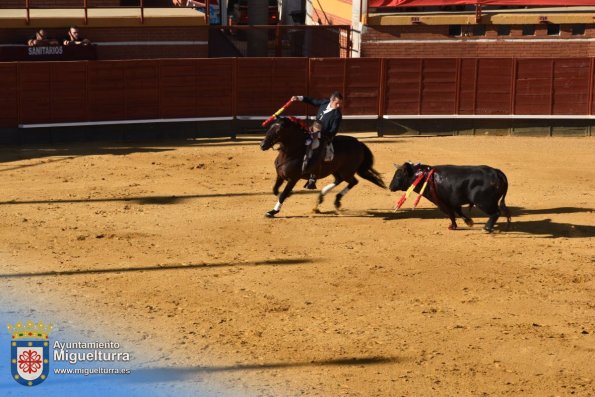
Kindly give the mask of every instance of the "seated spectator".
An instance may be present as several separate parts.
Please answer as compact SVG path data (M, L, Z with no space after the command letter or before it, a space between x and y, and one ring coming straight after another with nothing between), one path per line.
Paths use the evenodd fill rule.
M47 35L44 29L38 29L34 37L27 41L28 46L52 46L59 45L59 41L55 39L47 37Z
M90 45L91 41L89 39L81 37L79 28L75 26L71 26L69 29L68 33L68 37L64 40L63 44L66 45Z

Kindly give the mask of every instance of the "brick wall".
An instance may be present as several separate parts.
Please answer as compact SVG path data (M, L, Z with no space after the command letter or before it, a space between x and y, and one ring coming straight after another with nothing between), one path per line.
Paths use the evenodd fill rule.
M448 36L448 26L414 26L387 26L369 27L362 38L362 57L404 57L408 58L425 57L554 57L590 57L595 56L595 44L583 39L595 38L595 25L588 25L583 36L572 36L570 26L562 26L560 36L549 36L545 25L536 25L535 36L522 36L522 26L512 26L510 36L497 36L497 26L486 26L486 36L473 36L471 28L467 29L469 36L461 37ZM433 40L440 41L433 44Z

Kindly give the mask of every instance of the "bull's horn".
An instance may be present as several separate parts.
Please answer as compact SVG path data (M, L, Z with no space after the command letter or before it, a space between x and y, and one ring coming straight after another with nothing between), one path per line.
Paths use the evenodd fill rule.
M395 163L393 163L393 164L396 169L400 168L398 167L400 166Z

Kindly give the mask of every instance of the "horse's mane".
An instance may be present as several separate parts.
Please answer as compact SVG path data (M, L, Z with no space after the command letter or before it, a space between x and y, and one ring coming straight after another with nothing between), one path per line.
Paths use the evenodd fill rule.
M284 119L296 125L305 130L307 130L310 128L309 127L305 121L296 117L292 116L288 116Z

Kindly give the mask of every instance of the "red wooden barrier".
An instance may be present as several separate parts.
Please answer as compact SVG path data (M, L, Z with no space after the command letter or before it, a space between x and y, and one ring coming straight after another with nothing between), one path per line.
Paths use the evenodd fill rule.
M554 60L553 88L554 92L552 108L552 114L577 115L582 115L589 114L589 105L590 101L589 96L590 91L589 87L591 68L591 59L558 59Z
M197 87L197 61L192 59L183 60L177 59L159 60L159 118L185 118L196 117L198 108L196 99L198 94Z
M384 84L385 88L384 114L390 115L409 114L420 114L420 96L422 84L421 75L422 59L386 59L386 71Z
M14 63L10 63L6 64L0 64L0 89L2 93L0 96L0 128L5 127L15 127L18 125L19 117L19 110L18 99L19 95L18 84L18 75L17 70L18 64Z
M267 116L294 95L326 97L334 90L342 91L345 97L344 116L410 116L456 115L497 116L531 115L590 116L595 110L593 93L595 86L593 58L549 59L446 59L302 58L224 58L218 59L165 59L161 60L0 63L0 88L4 94L0 100L0 127L14 128L21 124L33 124L215 117ZM294 104L286 114L302 115L315 113L303 104Z
M345 82L343 90L344 99L344 109L346 115L377 115L380 95L380 77L381 59L373 58L349 58L345 60L346 69L345 72ZM325 94L330 95L330 92Z
M346 63L344 58L311 58L310 64L309 96L322 98L327 97L334 91L338 90L345 93L346 77ZM344 113L348 113L346 108Z
M159 63L158 59L148 61L132 61L124 63L125 67L123 71L125 97L124 98L125 107L124 112L126 118L134 120L159 118L159 107Z
M51 122L51 95L50 74L51 62L37 62L35 63L26 63L20 64L18 69L19 111L19 123L36 123Z
M551 110L552 97L553 65L553 60L535 59L523 59L517 61L516 84L516 89L514 101L514 114L550 114Z
M125 77L126 62L118 61L103 61L99 62L91 62L87 63L87 87L88 109L88 120L91 121L99 120L103 121L122 120L126 120L125 103L126 98Z
M58 64L54 63L49 63L50 69L50 99L49 104L52 122L78 122L87 120L86 76L86 64L78 62L66 62Z
M234 62L229 59L202 59L197 61L196 76L197 85L196 112L196 116L201 117L221 117L230 116L234 114L233 108L234 84L233 78Z

